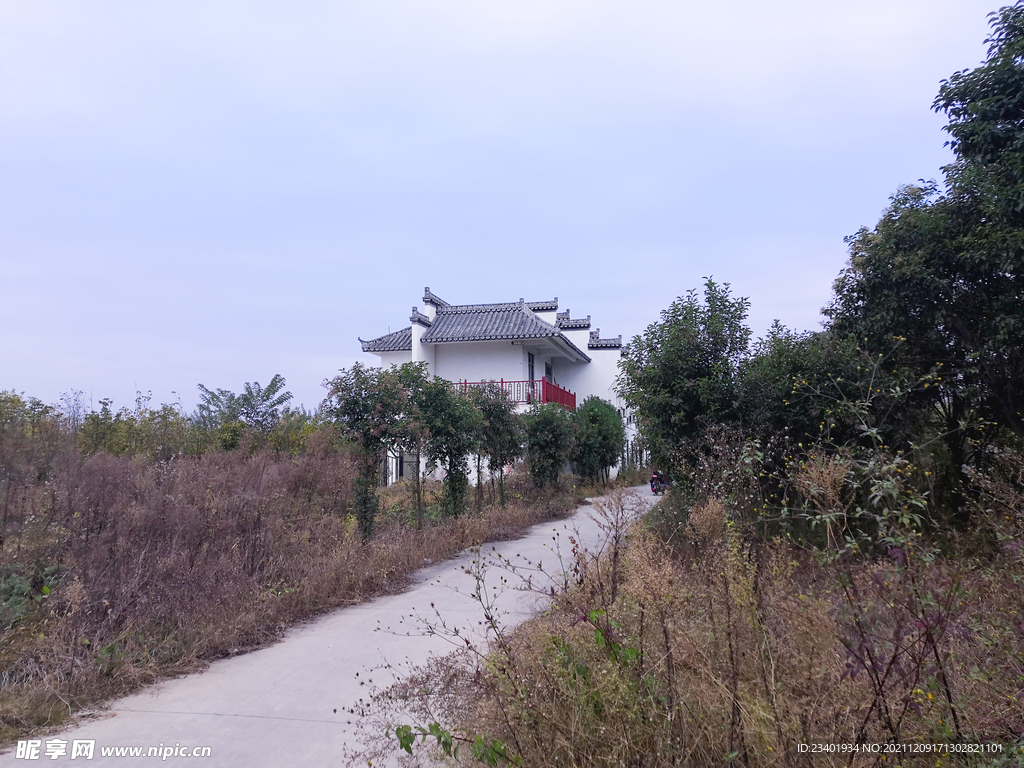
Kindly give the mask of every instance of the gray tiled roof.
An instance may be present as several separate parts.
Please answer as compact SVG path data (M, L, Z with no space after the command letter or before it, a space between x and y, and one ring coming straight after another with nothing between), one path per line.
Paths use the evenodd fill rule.
M549 301L526 302L526 306L531 310L535 312L542 311L550 311L557 310L558 306L558 299L556 297Z
M432 293L429 287L425 287L424 292L423 300L425 304L429 304L439 308L443 307L451 306L439 297Z
M615 338L608 338L604 339L600 338L600 328L590 332L588 344L588 349L605 348L622 348L622 335Z
M438 309L432 325L422 336L423 343L435 343L504 340L519 340L549 338L556 339L570 348L583 359L589 361L589 357L560 332L558 328L546 322L536 315L529 304L521 300L517 303L465 305L451 305ZM536 302L549 307L551 302L544 303Z
M586 329L590 327L591 323L591 316L589 315L584 319L582 318L572 319L568 310L557 314L557 327L565 329Z
M537 317L524 302L516 303L451 306L438 309L431 328L421 337L424 343L433 343L464 341L509 340L556 337L561 335L558 329Z
M581 359L589 362L590 358L561 332L560 328L588 328L591 320L570 320L568 312L558 314L556 324L547 323L535 313L539 311L557 311L557 297L549 301L504 303L461 305L451 305L435 296L428 287L424 294L424 301L433 306L437 312L432 319L421 313L414 306L410 321L426 328L421 341L426 344L502 340L552 339L556 345L570 350ZM372 340L360 341L364 352L411 351L411 327ZM614 346L615 340L598 340L597 346ZM595 346L593 333L590 346Z
M365 340L359 339L364 352L380 352L403 351L411 351L411 326L401 330L370 340Z

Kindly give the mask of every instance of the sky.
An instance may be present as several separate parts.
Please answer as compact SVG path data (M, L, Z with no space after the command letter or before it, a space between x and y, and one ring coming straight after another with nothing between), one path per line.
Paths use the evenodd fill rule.
M844 237L875 223L899 185L938 177L949 160L943 116L930 110L941 80L983 61L991 4L970 0L861 0L857 3L736 0L732 3L580 0L160 1L0 0L0 387L52 402L75 390L96 407L102 397L130 406L139 392L193 409L199 384L236 391L282 373L297 403L314 408L324 396L322 381L355 362L376 363L357 342L405 327L426 286L451 304L557 299L575 317L589 314L605 336L640 334L675 299L712 277L750 301L749 326L760 336L776 318L795 330L817 330L834 280L848 259Z

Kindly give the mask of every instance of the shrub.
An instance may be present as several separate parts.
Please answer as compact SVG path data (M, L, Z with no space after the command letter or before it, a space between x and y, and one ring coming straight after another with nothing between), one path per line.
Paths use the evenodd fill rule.
M618 411L609 403L595 396L586 399L573 415L576 427L576 437L571 455L571 459L575 470L584 479L592 481L607 480L608 469L616 464L621 457L625 436L625 429Z
M574 443L575 431L571 414L564 408L556 404L547 404L533 407L525 416L527 440L527 461L531 478L538 487L543 487L549 484L557 486L559 475L569 460Z

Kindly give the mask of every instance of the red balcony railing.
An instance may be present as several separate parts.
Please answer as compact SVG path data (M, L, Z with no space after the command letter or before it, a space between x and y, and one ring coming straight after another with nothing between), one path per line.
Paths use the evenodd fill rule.
M576 406L576 398L575 394L552 383L545 378L541 380L542 384L542 391L543 403L556 403L574 412Z
M460 383L464 392L471 388L476 388L490 385L497 386L515 403L539 404L556 403L570 410L576 410L576 394L560 387L544 378L539 380L511 381L503 380L471 382L465 380Z

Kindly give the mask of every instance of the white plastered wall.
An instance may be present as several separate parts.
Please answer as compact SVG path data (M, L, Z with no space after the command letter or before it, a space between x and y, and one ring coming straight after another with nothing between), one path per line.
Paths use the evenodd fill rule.
M433 345L435 364L432 371L434 375L453 381L477 381L500 380L513 381L525 379L523 346L509 344L503 341L491 342L474 342L450 343Z
M595 395L619 407L619 399L614 391L615 380L618 374L619 348L589 349L582 345L591 359L591 363L573 363L563 358L556 358L554 366L555 376L560 386L575 392L578 405L589 396Z
M411 352L407 350L405 351L396 351L379 353L381 362L379 367L384 368L398 366L411 361Z
M553 326L556 325L557 319L557 309L553 310L547 311L534 311L535 315L542 320Z

